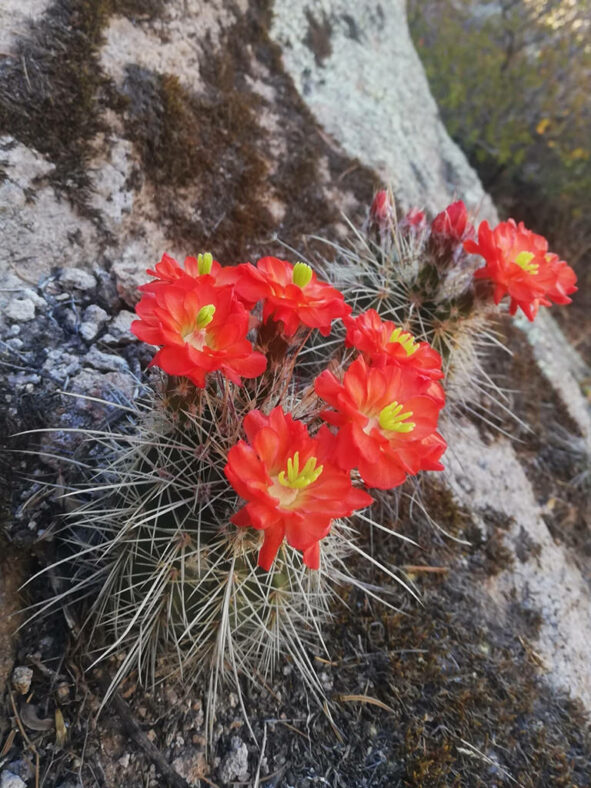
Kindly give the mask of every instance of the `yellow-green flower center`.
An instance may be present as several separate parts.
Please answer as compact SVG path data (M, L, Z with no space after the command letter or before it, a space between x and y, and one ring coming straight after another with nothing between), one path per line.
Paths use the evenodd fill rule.
M304 489L317 480L323 472L323 465L317 466L317 457L311 457L309 458L302 469L300 470L299 452L297 450L291 459L290 457L287 462L287 472L281 471L278 476L278 480L281 485L295 490Z
M391 333L389 340L390 343L398 343L403 347L408 357L413 354L418 350L418 344L412 335L408 332L403 332L399 326Z
M534 274L534 275L538 273L539 265L536 263L531 263L531 261L535 256L533 253L524 251L518 254L515 259L514 262L527 273Z
M213 304L209 304L200 308L199 312L197 314L195 325L195 330L200 330L204 328L212 322L216 309Z
M380 411L379 418L379 425L381 429L401 433L409 433L415 428L416 423L407 421L413 415L412 411L403 412L404 405L395 401L385 407Z
M198 271L199 275L209 274L211 271L213 260L213 256L209 253L202 253L204 254L199 254L197 259L198 263Z
M211 339L204 330L212 321L216 310L215 305L209 304L200 308L194 320L191 324L184 326L181 332L183 340L197 350L202 350L205 346L209 346Z
M292 279L293 283L303 289L310 281L312 277L312 268L308 265L302 262L297 262L293 268Z

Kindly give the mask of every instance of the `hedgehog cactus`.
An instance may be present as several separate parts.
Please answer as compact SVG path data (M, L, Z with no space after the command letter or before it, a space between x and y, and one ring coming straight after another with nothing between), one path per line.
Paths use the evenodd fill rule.
M547 241L514 221L502 222L492 232L486 221L481 224L477 234L463 201L453 202L429 224L423 211L413 209L398 223L391 193L383 189L375 195L363 233L356 232L354 243L347 247L331 244L337 260L325 263L325 268L357 313L374 309L381 318L393 321L412 337L426 342L441 355L447 397L451 413L455 405L468 406L484 391L502 396L487 374L484 359L488 348L501 344L494 327L495 308L506 293L510 296L510 314L519 307L533 321L540 305L570 302L569 294L575 291L576 276L570 267L549 251ZM475 254L485 257L486 265L480 268L482 261Z
M575 285L569 269L535 237L513 223L499 231L479 233L479 248L463 203L452 204L428 226L423 214L414 210L396 227L390 199L382 193L371 208L367 239L359 233L355 247L340 249L335 274L340 290L319 279L310 265L271 258L224 268L208 254L187 258L182 266L166 254L149 274L132 328L137 337L159 348L151 363L163 372L144 400L122 408L132 425L118 434L96 433L102 450L100 466L86 487L87 501L69 515L68 535L77 547L72 594L94 595L90 613L97 661L116 654L120 659L112 688L135 668L143 682L156 682L175 672L187 683L200 674L208 675L210 732L221 677L264 679L272 674L279 658L292 660L312 694L323 697L309 650L323 648L322 630L341 584L350 584L383 601L395 583L412 590L394 568L381 563L366 550L365 530L376 528L394 535L395 489L422 471L439 471L446 444L436 428L446 397L441 381L459 402L478 367L479 344L492 337L486 324L493 304L506 293L531 317L540 303L566 302ZM365 585L356 578L354 557L360 556L382 573L381 585ZM485 254L488 265L477 272L466 250ZM374 518L361 512L375 501Z

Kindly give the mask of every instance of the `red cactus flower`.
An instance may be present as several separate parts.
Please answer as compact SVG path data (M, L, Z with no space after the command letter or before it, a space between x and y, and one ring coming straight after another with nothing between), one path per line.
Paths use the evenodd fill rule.
M350 474L337 466L334 461L334 437L324 426L315 438L311 438L305 425L295 420L278 406L267 416L259 411L251 411L244 420L244 428L249 442L240 441L229 450L225 473L235 491L248 502L230 520L240 527L251 526L264 532L264 541L258 559L258 565L268 572L284 538L295 549L303 551L304 564L313 569L319 568L319 542L329 533L333 519L350 515L356 510L368 506L373 500L366 492L352 487Z
M239 278L236 284L237 293L244 301L254 303L259 300L264 299L263 320L273 319L282 322L284 334L288 337L293 336L301 324L318 329L325 337L330 333L332 320L346 316L351 311L340 292L328 284L318 280L310 266L301 262L294 264L272 257L266 257L259 260L256 268L249 264L238 266Z
M480 224L478 232L478 242L467 240L464 244L464 248L467 252L480 254L486 261L485 266L477 270L474 275L477 279L490 279L494 285L494 300L497 305L507 292L510 297L509 313L514 314L519 306L531 322L534 318L540 305L550 305L547 296L557 285L557 275L546 258L548 247L546 239L525 228L522 222L518 226L512 218L506 222L501 222L493 231L485 220ZM566 281L563 273L561 281Z
M439 460L446 446L445 441L436 431L439 412L444 403L426 393L430 382L426 381L410 369L393 365L382 367L368 367L363 357L359 357L346 371L342 383L327 369L315 381L315 392L335 409L323 411L320 415L329 423L338 427L336 456L339 463L345 469L356 467L367 486L388 489L402 484L408 474L415 474L420 470L443 470Z
M451 204L443 211L436 216L431 225L431 232L440 241L445 241L459 244L465 240L473 237L475 233L473 225L468 220L468 212L463 201L459 200Z
M262 374L266 366L266 359L261 353L255 352L246 337L249 327L249 313L235 297L231 286L219 287L203 277L197 282L181 278L171 283L162 282L155 290L145 293L135 310L140 319L132 323L131 329L138 338L151 344L162 346L151 362L170 374L188 377L199 387L204 387L206 375L218 369L233 382L240 384L240 377L252 378Z
M444 374L441 368L442 363L441 356L426 342L417 342L413 336L390 321L382 320L376 310L370 309L356 317L349 316L343 319L347 330L345 341L346 347L354 347L362 353L373 366L383 366L392 363L405 367L410 367L420 374L433 380L442 379Z
M191 288L197 280L224 287L229 284L234 284L239 276L238 269L234 267L222 267L218 261L214 260L210 253L200 254L196 257L190 256L186 257L182 266L171 256L164 253L162 259L151 269L146 269L149 275L155 277L155 281L143 285L138 289L144 293L153 292L163 284L182 283Z
M579 290L576 286L577 277L573 269L564 261L559 259L558 255L552 253L548 253L545 259L551 269L554 276L554 283L549 289L546 295L553 302L559 304L568 304L573 301L567 296Z

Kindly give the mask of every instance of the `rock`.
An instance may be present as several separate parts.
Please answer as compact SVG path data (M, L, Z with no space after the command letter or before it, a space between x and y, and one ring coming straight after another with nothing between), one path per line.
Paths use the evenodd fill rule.
M6 766L7 771L8 771L27 782L33 778L35 773L35 769L32 762L27 757L10 762Z
M200 786L202 778L207 775L209 770L204 751L193 748L189 748L180 756L174 759L172 763L173 768L192 786Z
M35 303L29 298L15 298L7 305L5 313L7 318L20 322L26 322L35 319Z
M108 372L114 371L121 372L129 372L129 367L126 360L119 356L109 353L102 352L93 346L83 358L83 363L89 364L96 369Z
M54 348L49 350L42 368L52 380L61 385L73 375L77 373L80 368L80 360L78 356L64 351L60 348Z
M57 685L56 690L56 694L57 698L60 703L66 703L70 698L70 686L68 682L62 681Z
M2 0L2 5L0 9L0 52L9 52L17 36L26 35L29 30L28 26L32 20L40 18L50 4L50 0L27 0L26 4L19 0Z
M21 272L26 281L34 284L47 276L53 267L62 266L66 259L70 265L81 265L87 261L96 242L96 229L89 220L82 217L67 200L60 198L48 183L48 175L55 171L55 165L32 148L28 148L9 135L2 135L0 139L0 157L5 178L0 181L0 235L2 239L2 248L0 252L0 275L11 269ZM2 0L0 14L0 39L4 25L2 17L5 1ZM31 0L36 3L41 0Z
M79 331L80 335L88 342L92 341L97 335L109 317L107 312L98 305L92 304L85 309Z
M482 219L496 216L491 199L484 191L478 177L459 148L450 138L442 123L422 66L409 34L404 0L379 4L372 0L326 0L294 4L291 0L275 0L271 35L282 48L283 61L301 96L317 120L345 151L379 173L384 182L393 186L396 197L406 209L415 206L437 212L453 198L462 197L470 207L479 207ZM314 30L323 35L311 35Z
M18 776L7 770L4 770L0 775L0 788L26 788L26 783Z
M122 345L137 341L137 338L131 333L131 324L137 317L134 313L127 310L121 310L111 321L107 327L107 333L101 338L101 342L110 346L118 345Z
M591 609L588 603L588 583L563 546L554 540L545 522L533 488L519 460L512 442L500 435L493 443L484 443L475 426L466 422L451 427L450 443L455 449L446 456L446 478L459 501L476 515L480 511L500 511L512 523L508 528L507 541L515 549L524 535L537 545L536 560L531 562L516 562L512 569L501 573L488 581L488 591L502 610L509 600L527 598L542 615L539 638L535 648L549 670L548 678L552 684L567 692L574 692L587 706L591 708L591 681L588 644L591 630ZM463 483L468 475L470 486Z
M110 401L132 400L137 383L128 371L124 372L101 372L94 369L84 368L70 380L69 391ZM73 400L78 410L90 412L93 418L103 418L109 406L104 404L75 398ZM68 405L72 406L72 398L68 397Z
M25 695L29 691L33 675L33 671L31 668L24 666L18 666L14 668L11 679L14 689L21 694Z
M79 268L75 268L65 268L60 275L60 281L64 286L83 291L89 291L94 289L97 283L95 277L89 272Z
M248 762L248 749L245 743L237 735L231 739L231 750L223 759L219 771L222 782L226 784L234 780L242 782L248 781L249 777Z

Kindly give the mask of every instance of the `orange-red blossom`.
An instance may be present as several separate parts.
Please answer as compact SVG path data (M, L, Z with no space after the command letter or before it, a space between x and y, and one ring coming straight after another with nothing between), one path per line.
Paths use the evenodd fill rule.
M229 450L225 474L238 494L248 502L230 519L235 524L242 527L250 526L264 532L264 541L259 554L258 565L268 571L284 539L294 548L303 552L303 561L310 568L319 569L320 542L329 532L334 519L351 515L356 510L368 506L373 500L367 493L352 486L350 473L340 468L335 460L335 438L324 425L313 439L302 422L295 420L278 406L267 416L257 410L252 411L244 418L244 428L248 441L241 440Z
M233 382L239 384L242 377L252 378L262 374L266 367L266 359L263 354L253 351L252 345L246 338L249 328L249 313L235 295L232 284L219 285L209 273L196 278L184 273L170 281L158 281L148 286L136 308L139 319L132 323L132 331L140 339L150 344L161 346L150 364L158 366L171 375L185 376L202 388L209 373L218 370Z
M443 470L439 460L446 447L445 441L436 431L439 413L444 403L443 391L439 383L419 375L411 369L392 364L384 367L369 367L363 357L359 357L347 369L342 382L330 371L324 370L315 382L316 393L334 409L322 411L321 417L338 428L336 447L336 459L343 469L357 468L364 482L371 487L388 489L402 484L408 475L416 474L421 470Z
M348 314L352 309L345 303L343 295L329 284L319 280L309 265L299 262L294 265L286 261L273 257L266 257L258 260L256 268L248 263L237 266L238 275L236 286L237 293L247 304L263 300L263 319L266 323L270 318L283 324L283 331L286 337L292 337L302 324L312 329L318 329L325 337L330 333L332 321Z
M345 341L346 347L354 347L362 353L372 366L384 366L392 364L399 366L412 368L425 377L435 380L443 378L441 355L426 342L417 342L411 333L389 321L383 320L375 310L369 309L356 317L347 316L343 319L347 330Z
M527 229L522 223L516 224L512 218L491 229L486 220L479 225L478 241L468 240L463 245L467 252L480 254L487 263L475 272L475 279L489 279L494 285L493 299L497 305L507 293L510 298L509 313L514 314L519 307L531 322L535 318L540 305L550 306L552 302L564 304L571 302L569 295L577 290L575 272L556 255L548 252L548 244L545 238Z

